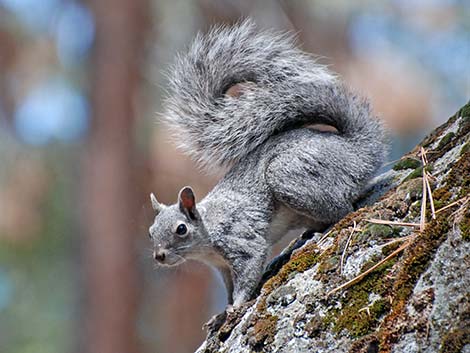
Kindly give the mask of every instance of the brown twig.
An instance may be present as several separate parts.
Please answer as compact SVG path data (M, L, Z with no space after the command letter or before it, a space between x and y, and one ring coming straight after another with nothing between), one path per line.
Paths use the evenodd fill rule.
M420 230L423 231L425 227L426 221L426 211L427 195L427 191L425 173L426 162L425 151L423 147L420 147L420 153L423 165L422 170L422 200L420 214Z
M332 230L332 229L330 230L322 236L318 242L316 243L319 245L331 234Z
M466 205L470 199L468 199L464 201L457 210L454 211L451 215L452 217L456 215L461 214L465 208Z
M397 255L405 249L411 244L411 239L408 241L393 252L373 266L369 269L347 282L332 290L327 293L327 297L334 293L340 290L348 287L360 281L361 280L370 273L372 272L384 263Z
M416 235L412 234L410 235L398 238L392 239L386 239L384 240L389 240L388 242L382 245L382 247L384 247L398 242L402 242L406 241L415 236Z
M421 157L423 161L423 177L426 183L426 188L428 192L429 198L429 202L431 206L431 215L432 219L436 219L436 211L434 207L434 200L432 196L431 185L432 184L428 181L431 177L431 175L426 171L426 167L428 164L428 158L426 155L427 151L422 147L421 148Z
M469 196L466 196L453 202L435 211L436 214L441 212L458 204L463 202L465 204L467 201L468 203Z
M429 176L424 170L424 174L423 174L425 177L427 189L429 196L431 210L431 214L433 219L437 219L436 218L435 208L434 203L431 188L429 180Z
M399 159L393 160L383 164L382 167L385 167L396 163L400 161L401 159L402 158L397 158Z
M392 221L376 219L367 219L366 221L370 223L376 224L393 225L403 226L414 227L420 227L420 224L418 223L401 222L397 221Z
M352 231L351 231L346 243L341 257L340 266L340 274L343 274L343 268L345 256L347 252L347 250L349 246L353 235L356 229L357 223L356 225L356 221L354 221Z
M428 162L426 154L427 152L422 146L420 149L421 157L423 165L423 170L422 174L423 182L423 196L424 196L426 192L429 196L432 218L434 219L436 218L435 211L434 203L431 188L430 183L429 181L430 177L427 172L426 169ZM424 208L424 222L425 224L425 212L426 202L424 202L423 203L421 209L423 213L423 206ZM426 200L426 197L422 197L424 201ZM423 227L425 226L422 222ZM425 228L421 229L422 230Z

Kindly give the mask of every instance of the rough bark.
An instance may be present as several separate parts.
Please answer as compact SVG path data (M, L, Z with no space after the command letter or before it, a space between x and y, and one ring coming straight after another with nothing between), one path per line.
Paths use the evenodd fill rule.
M466 104L455 116L427 137L412 151L403 157L391 170L377 179L362 207L336 224L326 236L316 235L302 247L294 251L282 268L264 284L258 297L229 315L220 328L212 328L198 352L369 352L470 352L470 212L468 195L470 190L470 104ZM411 225L370 223L371 219L417 224ZM374 270L345 287L341 286L378 264ZM431 193L436 213L432 219L429 193ZM425 151L428 165L423 168L421 146ZM423 211L427 220L422 224ZM422 210L423 200L426 207Z

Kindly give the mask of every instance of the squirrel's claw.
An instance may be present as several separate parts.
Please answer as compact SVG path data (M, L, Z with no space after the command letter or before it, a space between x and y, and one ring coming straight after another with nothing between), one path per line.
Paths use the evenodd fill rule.
M202 326L202 330L209 332L214 332L216 331L222 326L226 319L229 313L228 310L228 306L227 309L222 312L211 317L211 319ZM232 309L231 308L231 312L233 312L233 306L229 305Z

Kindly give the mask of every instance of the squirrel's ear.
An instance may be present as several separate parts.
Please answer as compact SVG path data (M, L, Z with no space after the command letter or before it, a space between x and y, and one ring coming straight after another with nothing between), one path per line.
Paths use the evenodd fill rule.
M191 187L187 186L180 190L178 198L178 202L180 210L183 213L191 220L196 220L199 216L199 215L196 209L196 203L194 193Z
M244 81L246 82L241 82L234 84L227 88L225 92L224 93L225 95L234 98L239 98L244 92L248 87L254 85L254 83L250 81Z
M165 206L165 205L159 203L154 194L152 193L150 194L150 198L152 206L152 207L157 214L161 212Z

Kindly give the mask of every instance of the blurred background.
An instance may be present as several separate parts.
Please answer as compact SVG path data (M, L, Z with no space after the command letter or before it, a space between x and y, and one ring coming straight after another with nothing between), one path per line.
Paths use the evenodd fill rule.
M201 199L218 179L201 173L192 162L177 152L157 118L166 82L163 73L177 51L183 50L198 30L205 31L213 23L232 23L243 17L252 16L260 27L297 31L300 44L305 50L316 54L351 85L371 97L376 113L384 119L392 132L393 144L390 160L396 159L416 144L421 138L462 106L470 98L470 0L395 0L384 2L335 0L286 1L182 0L0 0L0 353L113 352L192 352L203 340L202 324L225 307L225 290L216 274L205 266L191 262L174 269L156 269L151 258L151 245L146 235L154 217L147 196L152 191L164 203L174 203L180 186L192 185Z

